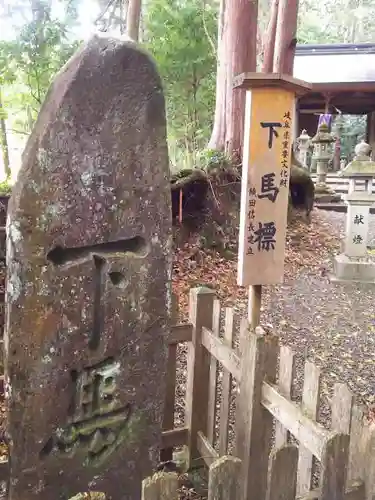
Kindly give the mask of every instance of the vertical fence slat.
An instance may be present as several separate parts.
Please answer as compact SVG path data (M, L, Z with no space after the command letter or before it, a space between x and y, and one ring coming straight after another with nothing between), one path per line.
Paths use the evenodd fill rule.
M314 420L316 419L319 406L320 388L320 370L312 363L308 361L305 363L303 393L302 398L302 408L306 416ZM300 496L310 490L312 483L312 472L313 456L310 451L300 445L299 449L298 480L297 491Z
M285 346L281 346L280 349L279 374L278 379L278 387L281 394L289 399L291 398L291 393L292 387L294 366L295 360L295 355L290 348ZM288 431L278 422L276 422L275 431L275 445L277 448L287 444L288 440Z
M223 368L222 383L222 394L220 410L220 423L219 446L219 455L222 456L227 453L229 424L229 414L231 394L232 376L228 371ZM224 340L227 345L232 348L233 346L234 324L234 312L232 308L225 308L225 321Z
M353 402L354 400L353 395L346 385L342 383L337 383L334 385L334 389L331 406L332 410L332 421L331 425L332 429L337 432L346 434L350 434L351 426L351 419Z
M207 437L210 444L214 446L215 431L216 411L217 387L218 367L218 363L216 359L211 355L210 367L209 386L208 411L208 420ZM215 299L213 307L213 322L212 329L213 335L219 337L220 329L220 316L221 308L219 300Z
M168 349L166 371L166 383L163 422L163 430L169 430L174 428L175 390L176 392L176 372L177 350L177 345L169 345ZM176 295L172 293L172 324L176 324L178 316L178 301ZM165 461L172 460L173 454L173 448L169 448L161 450L160 455L160 461Z
M375 430L373 426L371 426L371 429L368 429L369 432L367 436L366 443L364 449L366 454L365 457L366 463L364 467L366 491L366 499L371 500L375 499Z
M159 485L158 481L153 478L155 477L148 477L142 481L142 500L159 500L160 494Z
M142 481L142 500L178 500L178 477L176 473L168 473L160 472L155 474L151 477L147 478Z
M238 352L241 357L242 349L242 347L244 343L244 342L248 342L248 337L250 333L250 325L247 317L242 317L240 321L240 332L238 346Z
M319 500L344 500L345 494L349 448L349 436L346 434L336 434L330 438L327 442L323 453L321 475L321 481L320 485L321 489Z
M170 345L168 349L168 354L166 372L166 381L164 410L163 421L163 430L170 430L174 428L174 418L175 398L176 376L177 347L176 344L174 345ZM161 449L160 456L160 460L165 461L172 460L173 452L173 448Z
M189 453L188 462L188 468L200 465L199 460L199 452L197 448L197 437L198 431L206 432L207 426L208 406L209 384L210 356L202 344L202 326L212 330L213 310L213 305L215 296L215 292L211 289L200 287L190 290L189 305L189 313L190 321L193 325L192 340L188 345L187 362L186 415L185 421L189 429L188 441L187 445Z
M298 455L298 448L294 445L287 445L277 449L271 454L268 487L266 500L295 500L296 494L297 477Z
M237 500L239 496L240 473L241 469L241 461L237 458L229 456L224 456L215 461L209 468L208 499L209 500Z
M175 473L163 473L159 479L160 483L159 487L160 489L160 500L178 500L179 497L178 492L179 485L178 480L178 475Z
M349 462L348 479L351 480L359 479L364 477L364 471L365 465L363 440L367 438L369 426L364 424L364 413L363 408L357 405L353 405L351 418Z
M265 378L275 384L278 349L277 337L265 335L262 329L258 327L255 334L250 334L248 340L244 342L241 359L241 374L239 383L240 389L237 403L236 422L236 454L242 461L241 499L244 500L248 498L261 499L265 498L267 487L268 463L272 440L273 420L271 415L261 404L262 390L262 385Z

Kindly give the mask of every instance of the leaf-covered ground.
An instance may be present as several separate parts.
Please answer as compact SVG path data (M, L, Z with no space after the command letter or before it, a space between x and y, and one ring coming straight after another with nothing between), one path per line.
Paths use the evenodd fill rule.
M186 319L188 308L188 295L190 287L205 285L214 288L224 306L242 306L247 299L247 290L243 287L238 287L236 283L237 275L237 259L229 260L217 252L198 249L192 237L192 242L188 242L181 248L177 249L175 253L173 283L175 292L178 297L181 317ZM313 214L311 225L306 225L301 218L297 218L289 225L287 234L285 276L286 280L295 277L304 269L308 269L319 275L326 274L329 257L339 246L339 235L337 225L331 223L323 213L316 210ZM274 290L266 290L267 295ZM342 214L332 214L337 216Z

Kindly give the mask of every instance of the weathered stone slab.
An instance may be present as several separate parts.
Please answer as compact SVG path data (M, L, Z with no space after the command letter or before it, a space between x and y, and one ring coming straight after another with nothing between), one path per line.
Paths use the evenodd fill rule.
M104 491L109 499L136 499L141 497L141 480L150 474L155 463L160 442L164 392L166 341L170 324L171 214L164 102L160 79L150 58L132 43L96 36L77 52L54 81L23 156L23 165L9 204L7 227L8 245L7 323L5 336L8 421L7 431L10 443L10 474L9 499L68 499L82 490Z

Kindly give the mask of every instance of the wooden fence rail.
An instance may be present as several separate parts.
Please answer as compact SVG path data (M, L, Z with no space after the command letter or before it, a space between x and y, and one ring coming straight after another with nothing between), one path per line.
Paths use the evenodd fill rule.
M241 460L239 499L269 500L295 498L297 493L300 498L327 500L351 499L355 500L372 499L375 492L375 457L368 457L369 450L375 447L375 435L371 427L363 425L363 411L355 405L353 396L344 384L336 383L331 401L331 429L327 429L316 421L320 400L320 371L314 364L308 361L305 365L301 405L291 401L295 356L287 346L279 346L278 337L267 335L261 327L251 334L246 321L241 321L240 348L233 348L235 316L232 309L226 307L223 332L221 336L220 319L221 309L213 291L205 288L191 289L189 323L173 327L170 339L167 386L163 441L167 449L163 457L171 459L173 446L187 445L188 451L188 467L200 465L203 461L209 468L228 453L228 430L230 422L230 400L233 387L232 379L237 381L235 428L235 456ZM188 341L186 409L185 427L178 429L167 429L166 423L173 422L174 408L175 376L172 368L176 366L176 344ZM312 492L313 456L320 462L320 489ZM217 403L218 372L221 382L221 403ZM290 443L290 435L298 441L298 448ZM220 424L218 440L215 440L217 420Z

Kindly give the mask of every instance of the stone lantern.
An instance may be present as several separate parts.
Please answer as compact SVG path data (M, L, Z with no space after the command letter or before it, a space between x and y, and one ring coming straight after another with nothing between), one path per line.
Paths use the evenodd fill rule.
M317 170L318 184L326 184L326 180L328 168L328 163L332 156L332 145L336 140L330 132L327 124L324 122L319 125L317 133L314 136L311 141L314 145L314 150L313 157L317 163Z
M338 201L342 198L334 192L326 183L326 179L328 168L328 164L332 156L332 146L336 139L329 131L328 125L324 120L318 127L316 135L311 140L314 146L313 157L317 164L317 182L315 188L315 197L316 201L320 201L329 202Z
M372 187L375 176L375 162L370 159L371 147L363 141L355 147L355 158L337 175L349 179L349 187L348 194L343 197L348 206L347 215L345 240L343 253L334 258L334 281L345 281L368 282L375 283L375 257L368 252L367 244L369 221L370 208L375 202L375 196L372 191ZM358 180L364 181L364 189L359 189Z
M300 135L297 139L298 143L299 155L299 159L301 163L305 166L307 166L307 157L308 151L311 145L311 137L306 133L308 132L304 129L303 129Z

